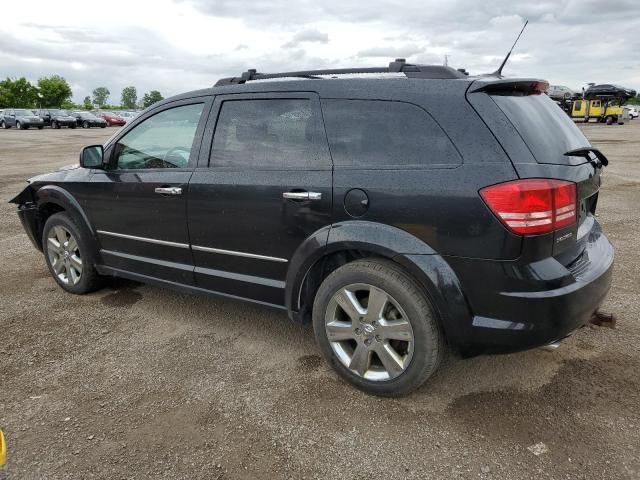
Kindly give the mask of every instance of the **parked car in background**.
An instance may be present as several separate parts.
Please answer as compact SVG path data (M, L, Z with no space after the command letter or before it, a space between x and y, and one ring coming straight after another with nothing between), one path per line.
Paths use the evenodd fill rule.
M126 123L128 123L134 119L139 115L139 112L121 111L122 112L118 112L119 116L124 119Z
M123 126L126 124L126 120L117 114L113 112L103 111L94 111L93 114L105 120L109 126Z
M76 128L77 124L75 119L68 110L54 109L40 109L36 114L43 119L44 125L49 126L52 128L57 129L65 126L71 128Z
M105 128L107 126L107 122L103 119L95 115L90 112L84 111L76 111L72 112L72 116L76 119L76 125L84 128L97 127Z
M35 127L39 129L42 129L44 125L43 119L34 114L31 110L25 109L16 109L10 108L5 110L1 120L0 121L0 127L5 129L13 127L20 129L27 129L31 127Z
M629 112L629 116L633 119L638 118L639 114L640 114L639 107L634 105L626 105L625 108L627 108Z

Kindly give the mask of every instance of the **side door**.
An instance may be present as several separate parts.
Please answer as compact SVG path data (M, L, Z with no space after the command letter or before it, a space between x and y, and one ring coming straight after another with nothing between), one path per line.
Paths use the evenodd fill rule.
M93 189L84 206L97 232L104 264L113 268L183 284L193 284L193 266L186 220L187 188L200 148L202 135L211 103L211 97L200 97L166 104L150 112L109 143L105 150L105 157L110 160L107 170L96 171L91 180Z
M189 230L194 258L196 285L205 289L277 305L284 305L284 287L288 263L295 251L306 238L320 228L331 223L332 193L332 166L321 117L318 96L311 92L216 96L206 136L213 135L203 153L189 185Z
M15 109L10 109L5 112L4 120L6 125L11 127L15 127L17 122L16 121Z

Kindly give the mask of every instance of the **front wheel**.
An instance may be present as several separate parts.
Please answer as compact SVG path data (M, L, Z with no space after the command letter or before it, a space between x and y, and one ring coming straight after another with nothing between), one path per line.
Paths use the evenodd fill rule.
M82 127L86 129L86 128L90 128L88 127L90 126L88 121L84 121L82 124Z
M313 323L315 335L323 355L340 376L358 388L368 393L385 396L398 396L410 393L427 380L437 370L445 350L444 339L429 301L410 276L398 265L390 261L379 259L364 259L349 263L332 272L322 283L315 298L313 312Z
M22 125L19 121L17 122L16 123L16 128L20 130L24 128L23 127Z
M95 268L95 255L90 244L88 233L80 227L76 223L67 213L61 212L51 216L45 224L42 239L46 262L50 272L54 279L65 291L76 294L84 294L95 290L101 286L101 280Z
M10 127L3 121L0 122L0 127L4 129L9 129Z

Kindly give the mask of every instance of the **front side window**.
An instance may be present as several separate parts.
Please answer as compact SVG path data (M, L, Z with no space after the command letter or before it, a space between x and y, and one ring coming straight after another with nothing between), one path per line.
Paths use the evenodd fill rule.
M311 103L309 99L256 99L254 100L229 100L222 103L214 137L210 165L216 167L251 168L277 169L310 167L317 163L317 145L318 141Z
M192 146L204 104L199 103L190 105L180 106L165 110L147 119L132 129L116 143L114 152L117 169L181 168L188 168Z
M402 102L370 100L339 100L322 100L323 114L332 157L336 166L362 169L375 168L390 169L444 167L462 164L462 159L446 134L425 110L415 105Z

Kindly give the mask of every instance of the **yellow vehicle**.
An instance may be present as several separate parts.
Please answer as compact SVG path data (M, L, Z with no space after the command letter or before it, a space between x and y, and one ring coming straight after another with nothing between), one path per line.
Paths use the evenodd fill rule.
M4 436L2 430L0 430L0 466L1 466L5 465L6 461L6 444Z
M574 121L582 121L586 122L593 121L604 123L610 125L614 123L623 124L625 111L623 105L628 98L635 97L637 91L616 85L609 84L595 85L592 84L584 93L582 98L574 99L571 110L571 116Z
M592 100L584 99L578 99L573 102L571 115L574 120L578 120L582 119L585 122L594 121L599 122L603 122L610 126L613 123L623 124L623 107L619 105L615 105L608 101L604 101L599 99Z

